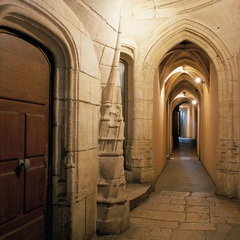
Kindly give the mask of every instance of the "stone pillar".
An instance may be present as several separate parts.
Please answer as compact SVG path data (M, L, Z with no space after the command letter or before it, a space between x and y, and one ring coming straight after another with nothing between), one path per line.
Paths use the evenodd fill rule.
M221 140L219 145L218 152L217 172L217 176L216 193L220 195L224 195L231 198L233 197L237 197L238 191L239 158L239 143L236 141L227 141Z
M148 65L145 69L141 69L141 71L136 71L136 75L134 81L134 93L133 122L134 132L132 144L131 149L132 173L133 182L140 183L152 183L154 178L154 174L153 151L153 132L152 128L153 124L153 83L148 80L154 78L155 74L155 69L151 69L150 71L147 71ZM142 65L139 62L138 65Z
M114 57L113 64L108 81L107 85L103 91L103 103L101 107L100 132L99 147L100 178L98 184L97 213L97 232L99 235L110 234L118 234L126 230L129 226L129 203L127 199L126 188L126 184L124 172L123 145L124 135L124 124L122 115L121 94L118 67L120 52L120 45L119 32L118 36L117 45Z
M238 102L237 94L238 88L238 80L228 80L230 81L219 82L219 139L218 154L217 171L216 192L217 194L226 196L232 198L238 196L239 174L239 133ZM228 78L235 79L231 74Z

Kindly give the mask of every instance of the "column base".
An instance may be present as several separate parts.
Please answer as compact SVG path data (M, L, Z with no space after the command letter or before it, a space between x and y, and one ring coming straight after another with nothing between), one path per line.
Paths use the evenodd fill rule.
M97 230L97 234L100 235L115 235L125 231L130 227L129 208L129 203L128 201L123 203L110 204L102 203L98 203Z

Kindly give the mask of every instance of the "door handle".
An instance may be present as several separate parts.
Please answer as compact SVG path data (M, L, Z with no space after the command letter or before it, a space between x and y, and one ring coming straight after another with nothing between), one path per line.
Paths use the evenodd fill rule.
M15 171L17 177L18 177L20 176L21 170L28 170L31 166L31 161L28 159L20 159L18 162L18 164L14 171Z
M20 159L18 163L18 166L17 166L20 170L24 170L24 159Z
M31 166L31 161L29 159L25 159L24 166L25 169L23 170L28 170Z

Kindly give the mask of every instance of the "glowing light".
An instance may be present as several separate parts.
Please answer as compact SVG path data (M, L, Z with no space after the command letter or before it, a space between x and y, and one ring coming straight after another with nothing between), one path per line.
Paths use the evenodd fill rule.
M196 100L192 100L192 104L195 105L197 104L197 101Z
M202 81L200 77L196 77L195 81L198 83L201 83Z

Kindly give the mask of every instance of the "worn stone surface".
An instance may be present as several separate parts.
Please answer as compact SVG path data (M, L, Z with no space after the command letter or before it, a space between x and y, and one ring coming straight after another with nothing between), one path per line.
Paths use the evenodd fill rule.
M193 197L194 193L188 192L161 191L151 195L149 199L140 206L131 211L131 228L122 234L117 236L109 236L99 237L99 239L111 239L115 240L130 239L143 239L148 240L152 239L181 240L190 240L194 239L203 240L238 240L240 235L240 203L226 199L223 199L217 196L209 196L205 193L197 192L198 196L194 196L194 202L186 200ZM177 195L182 195L185 202L179 203L179 205L162 203L162 199L170 199ZM208 201L210 197L211 201Z
M240 232L240 202L236 200L230 200L227 198L218 196L214 194L214 188L210 179L203 170L201 164L195 165L195 172L199 173L194 177L200 179L205 177L204 181L199 181L198 186L194 185L194 181L189 176L186 186L181 186L182 171L186 168L185 164L179 165L169 164L169 167L165 168L163 175L164 178L160 177L155 187L155 190L145 202L131 211L131 225L129 230L117 236L109 236L99 237L99 239L104 239L121 240L125 239L152 240L152 239L161 240L239 240ZM194 159L195 153L190 150L189 155L190 157L187 161L179 159L174 161L185 161L186 163L199 160ZM170 173L175 169L174 182L166 182L174 176ZM182 191L187 186L192 191ZM178 191L168 190L172 187L179 189ZM193 159L191 160L191 153L193 153ZM204 192L199 191L199 189L204 189Z

